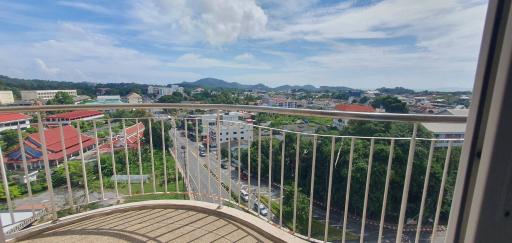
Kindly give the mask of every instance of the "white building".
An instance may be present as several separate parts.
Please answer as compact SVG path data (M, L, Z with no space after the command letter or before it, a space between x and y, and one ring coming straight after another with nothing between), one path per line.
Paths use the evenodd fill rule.
M126 96L122 98L125 103L130 103L135 104L142 103L142 96L134 92L131 93Z
M241 141L253 141L253 130L252 121L246 120L245 121L241 120L243 118L243 114L239 112L230 112L228 113L224 113L220 115L221 124L220 125L221 128L219 132L220 138L220 142L223 143L229 141L237 140L239 137ZM217 133L217 128L216 124L217 114L206 114L204 115L195 116L200 119L200 123L202 127L202 131L201 135L205 140L209 137L213 139ZM214 139L213 143L216 143Z
M158 98L162 96L168 95L172 95L174 92L178 92L183 93L184 91L183 87L181 87L177 85L171 85L171 87L155 86L149 86L148 89L148 94L153 94L157 96Z
M59 92L63 92L68 94L71 96L77 96L77 91L75 90L23 90L25 91L21 91L21 99L24 100L42 100L46 101L54 98L57 93Z
M0 91L0 104L10 104L14 103L14 97L12 91L8 90L6 91Z

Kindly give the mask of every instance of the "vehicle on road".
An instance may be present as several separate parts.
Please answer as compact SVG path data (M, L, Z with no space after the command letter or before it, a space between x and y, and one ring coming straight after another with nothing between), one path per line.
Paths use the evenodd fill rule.
M258 208L259 206L259 211L260 215L265 216L267 216L268 212L268 211L267 207L263 204L258 202L255 202L253 205L253 210L256 212L258 212Z
M221 168L226 169L228 168L228 164L227 159L222 159L221 162Z
M241 198L244 202L248 202L249 198L249 195L247 191L245 190L241 190L240 193Z
M185 145L181 145L181 149L185 149Z
M200 151L199 155L202 157L205 157L206 155L207 154L203 151Z

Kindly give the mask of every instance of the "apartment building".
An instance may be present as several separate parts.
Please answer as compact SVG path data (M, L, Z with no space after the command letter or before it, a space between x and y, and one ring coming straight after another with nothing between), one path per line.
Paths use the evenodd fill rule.
M252 119L244 119L244 114L237 112L228 112L220 115L220 119L221 121L219 134L221 143L235 140L249 141L253 140L253 134ZM214 114L207 114L203 115L195 116L200 119L199 121L202 127L201 137L204 139L208 139L209 138L214 139L216 135L217 131L216 120L218 115ZM213 140L212 143L216 143Z
M134 104L143 103L143 97L140 95L134 92L133 92L122 98L123 102L128 103Z
M59 92L63 92L68 94L72 96L77 96L77 90L25 90L21 91L21 99L24 100L42 100L46 101L54 98L57 93Z
M10 104L14 103L14 97L12 91L8 90L6 91L0 91L0 104L2 105L6 104Z
M177 85L171 85L170 87L156 86L149 86L148 89L148 94L151 95L156 95L159 99L159 97L167 95L171 95L175 92L178 92L183 93L184 91L183 87L181 87Z

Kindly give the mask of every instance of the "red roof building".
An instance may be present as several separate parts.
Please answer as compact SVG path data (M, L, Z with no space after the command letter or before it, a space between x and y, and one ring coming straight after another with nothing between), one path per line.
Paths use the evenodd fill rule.
M354 112L376 112L376 109L371 106L366 105L352 104L338 104L335 106L335 110L341 111Z
M126 128L127 142L127 148L137 148L138 144L138 141L144 137L144 132L145 128L144 123L140 122L138 123ZM123 130L117 135L113 136L112 141L114 145L114 150L123 149L125 141L124 137L125 131ZM101 145L100 146L100 152L102 153L111 151L111 146L110 141L108 141Z
M30 122L31 116L26 115L21 113L0 113L0 131L2 131L12 129L17 129L18 125L20 125L20 128L29 128L30 126Z
M64 160L64 155L61 140L61 135L60 128L51 128L44 131L44 135L48 153L48 159L51 165L57 165ZM39 168L43 168L43 157L41 141L39 133L33 133L26 138L23 143L25 150L26 159L31 169L39 167ZM80 147L78 130L71 126L63 126L63 138L66 151L66 155L68 158L80 155ZM22 160L21 148L18 146L14 151L7 154L7 164L11 164L14 169L21 168ZM83 151L88 151L94 148L96 141L93 137L82 134L81 135Z
M56 114L48 116L46 119L46 123L49 124L58 124L62 122L64 124L69 124L73 121L79 120L83 120L83 121L95 119L103 117L104 115L103 113L98 111L92 110L77 110L79 111L74 111L63 113Z

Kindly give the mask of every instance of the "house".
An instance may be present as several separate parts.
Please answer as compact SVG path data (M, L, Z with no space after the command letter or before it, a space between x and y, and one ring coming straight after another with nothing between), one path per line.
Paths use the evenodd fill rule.
M112 141L114 150L124 149L125 141L127 141L127 148L131 149L138 147L138 141L144 137L145 125L141 122L128 127L124 130L122 130L119 134L112 136ZM100 146L100 152L102 153L111 151L111 145L110 141L108 141L101 145ZM125 130L127 139L124 139L125 135Z
M3 131L11 129L17 129L18 125L19 125L21 129L29 128L30 126L30 121L31 117L27 115L20 113L1 113L0 116L0 132Z
M338 104L335 106L335 110L339 111L350 112L377 112L377 109L373 108L373 107L368 105L352 104ZM341 129L348 124L349 120L350 119L342 119L336 118L334 119L333 120L333 126L339 129Z
M63 138L65 146L66 154L64 154L61 142L61 133L60 128L49 128L44 131L44 136L46 144L50 166L56 166L63 161L64 157L71 158L80 154L80 147L78 130L72 126L68 125L63 127ZM36 169L44 168L42 146L39 133L32 133L23 142L27 162L29 169ZM17 146L14 150L6 155L6 163L9 169L21 169L22 161L21 147ZM91 150L95 148L96 140L92 137L84 134L80 134L81 136L83 152Z
M86 121L101 118L105 116L102 112L93 110L77 110L79 111L74 111L62 113L51 115L46 118L45 124L49 125L50 126L56 126L61 123L64 125L68 125L72 123L70 122L77 121Z
M131 93L127 95L128 96L123 97L123 102L127 103L136 104L142 103L142 96L134 92Z
M431 132L436 139L459 139L459 140L452 142L452 146L462 146L466 127L466 123L421 123L425 128ZM450 115L467 116L469 113L469 109L446 109L437 113L439 115ZM436 142L435 147L447 147L449 142L448 140L440 141Z

